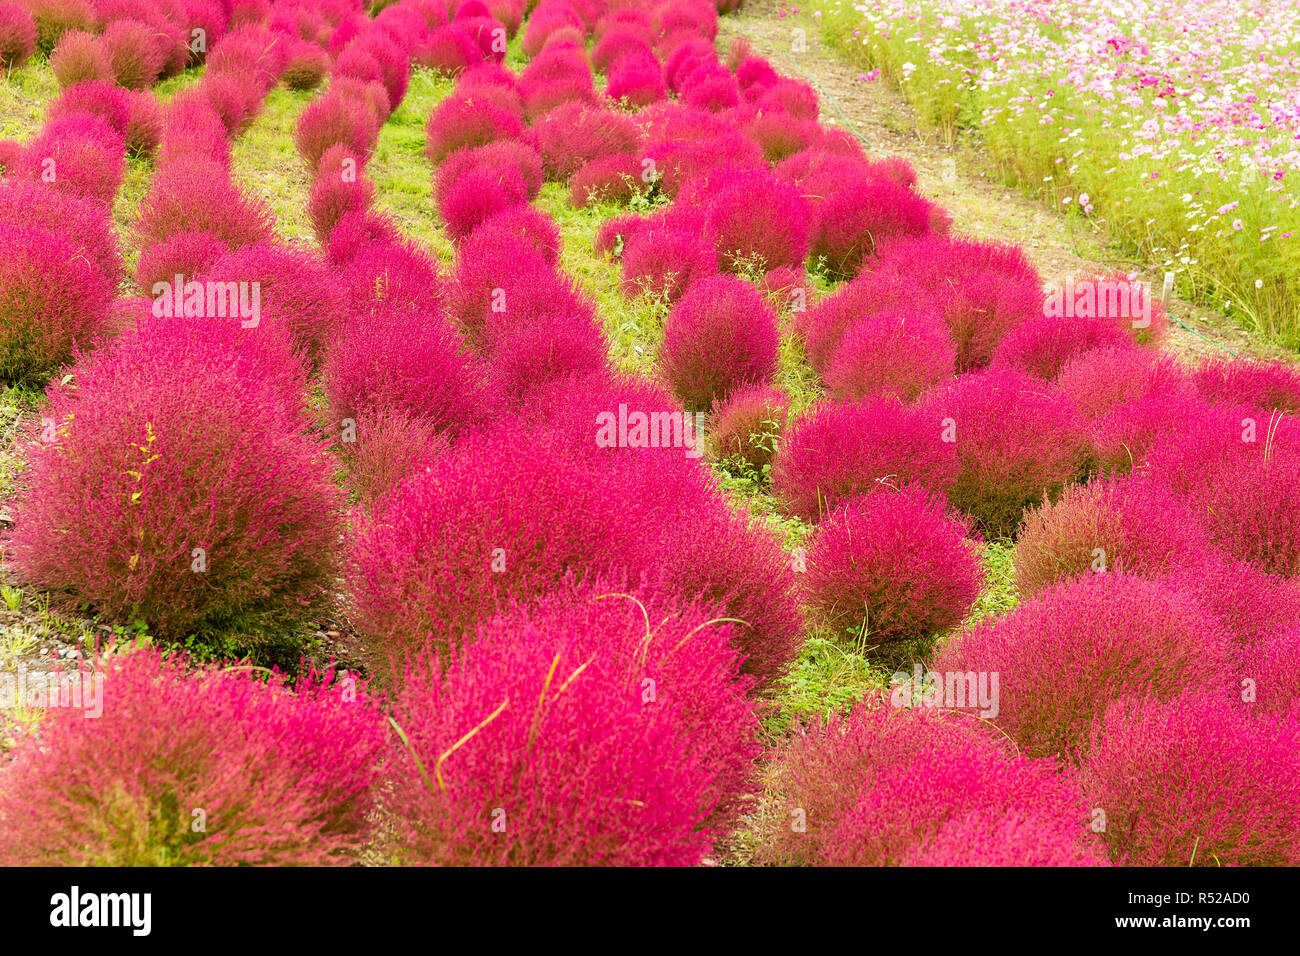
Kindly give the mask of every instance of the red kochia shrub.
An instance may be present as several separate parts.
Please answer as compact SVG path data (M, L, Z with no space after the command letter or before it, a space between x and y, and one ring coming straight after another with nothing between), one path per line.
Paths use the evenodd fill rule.
M357 155L366 156L374 146L378 132L378 124L373 113L360 101L338 95L328 94L304 107L297 120L294 138L296 147L313 170L317 168L322 157L330 147L341 144Z
M667 99L668 91L660 62L649 49L638 53L630 53L620 58L609 71L605 94L609 99L628 107L639 108Z
M1239 358L1230 359L1211 358L1202 362L1192 374L1192 380L1198 393L1207 401L1218 403L1255 405L1263 409L1290 412L1300 411L1300 374L1293 365L1284 361L1260 362Z
M729 276L717 276L694 283L668 314L659 358L665 379L689 410L704 410L739 386L769 384L777 372L779 356L779 332L775 312L751 284Z
M14 565L29 582L65 594L71 603L92 606L112 621L145 620L151 633L172 641L213 632L257 639L311 613L330 599L341 523L339 495L323 445L306 433L305 373L270 327L241 328L238 320L167 318L143 321L135 333L85 357L74 368L76 388L51 387L46 415L58 424L56 440L32 445L10 544Z
M969 520L946 512L944 499L921 487L906 487L897 492L884 491L841 504L820 524L807 559L807 571L803 578L806 602L815 617L839 631L852 626L863 627L862 641L871 646L933 636L960 623L971 610L984 582L977 550L965 540L970 531Z
M1256 699L1249 704L1252 711L1278 715L1290 713L1300 714L1296 708L1300 701L1300 626L1293 622L1281 624L1271 637L1262 639L1258 645L1248 650L1244 670L1256 680Z
M330 59L327 53L313 43L304 41L293 46L293 54L281 79L288 89L302 91L316 90L330 70Z
M516 165L505 161L498 161L489 164L479 165L463 173L443 189L439 201L439 212L448 231L455 240L462 240L492 215L528 201L528 186Z
M2 2L0 6L0 69L9 70L23 66L36 50L37 32L36 23L31 13L20 4L12 2Z
M234 137L243 132L252 121L261 105L262 93L255 76L249 74L215 73L210 75L197 87L220 118L229 136Z
M467 351L459 335L442 316L391 308L379 308L351 315L329 350L323 368L324 388L334 422L380 413L386 409L400 411L436 430L457 435L486 421L498 404L487 386L487 370Z
M554 265L558 263L562 242L558 228L553 220L542 211L528 204L521 203L496 213L484 220L459 246L458 255L463 259L472 260L477 257L510 256L512 249L522 245L541 254L548 264Z
M762 272L781 266L802 267L808 251L811 210L795 187L765 172L739 176L716 193L710 203L706 231L718 250L720 266L728 271L740 272L750 268Z
M102 713L70 707L51 707L39 733L18 744L0 775L0 864L31 866L316 865L347 864L368 839L387 734L383 714L351 679L341 682L312 675L291 686L279 675L269 681L246 670L213 668L189 673L187 661L166 659L157 649L138 649L101 662ZM203 808L205 827L195 827L193 808ZM79 675L85 687L93 679L88 669Z
M136 228L143 246L163 241L181 232L208 231L233 248L272 240L274 216L269 209L259 201L248 197L233 184L220 166L195 160L188 164L171 164L157 173L142 203Z
M669 303L677 302L692 286L717 274L717 254L705 237L690 232L651 225L645 228L637 228L624 238L622 253L622 287L627 296L643 294L662 297Z
M334 227L345 214L354 210L365 211L374 199L374 186L364 171L364 157L353 152L344 144L335 144L323 153L317 167L308 202L308 213L317 241L326 246Z
M0 179L0 223L15 226L32 226L59 233L72 243L79 257L94 263L114 288L123 276L123 264L108 211L102 204L92 199L73 196L38 180L28 180L6 177Z
M430 114L426 127L426 142L425 155L431 165L436 166L456 150L480 146L502 139L518 138L525 132L522 120L516 113L497 104L490 97L473 88L462 93L456 92L439 103Z
M161 141L163 128L163 115L161 105L152 92L144 90L131 93L128 120L124 135L127 149L137 156L150 156L156 151Z
M955 445L942 440L942 426L938 421L890 398L875 398L854 402L826 402L814 407L792 424L773 461L772 488L788 512L814 522L849 498L915 482L943 494L955 481L959 468Z
M1250 562L1226 558L1215 551L1195 564L1172 568L1162 579L1167 587L1183 591L1200 601L1227 629L1240 646L1251 646L1259 644L1280 629L1300 624L1300 580L1271 575Z
M176 275L182 275L186 281L193 279L228 252L230 247L218 237L207 231L176 233L164 241L149 246L142 250L135 273L136 283L142 292L150 295L156 283L172 284Z
M435 314L441 311L444 284L433 259L422 249L407 241L375 241L359 247L347 261L342 271L341 282L347 303L357 312L375 306L412 310ZM340 224L332 238L331 258L336 260L334 253L344 227Z
M1080 475L1088 463L1091 447L1085 424L1067 399L1049 391L1040 381L1010 370L990 370L982 373L962 375L926 395L919 403L920 411L955 449L961 470L948 494L953 504L974 518L981 529L991 535L1011 535L1020 523L1024 507L1045 497L1055 500L1064 486Z
M1115 347L1094 349L1076 356L1064 363L1053 380L1054 388L1067 396L1086 417L1094 420L1123 404L1154 394L1176 394L1190 391L1188 377L1180 363L1172 356L1124 345Z
M431 70L444 75L455 75L483 58L481 50L474 38L460 25L452 24L438 27L432 31L428 42L418 59L420 63Z
M974 721L958 719L939 710L892 707L870 698L858 704L850 714L814 722L792 739L775 767L777 810L764 827L758 858L768 863L814 865L887 865L901 863L928 847L931 841L978 813L984 821L1026 816L1051 834L1052 843L1071 847L1075 856L1093 858L1097 838L1088 831L1088 807L1076 780L1059 772L1052 761L1023 759ZM1017 858L1011 862L1024 865L1030 860Z
M570 181L570 204L579 209L595 203L624 205L631 201L638 192L646 190L648 185L642 180L642 159L635 153L620 153L593 159L576 171Z
M77 196L95 199L106 206L111 205L125 175L125 140L103 117L85 112L78 112L47 122L37 136L29 142L16 171L17 175L35 179L50 180L57 189Z
M64 33L50 56L50 66L61 87L67 87L81 82L94 81L114 82L115 76L108 52L95 33L77 30Z
M306 247L267 242L228 252L201 272L201 279L223 282L257 282L259 290L261 321L282 326L297 347L309 356L316 356L332 337L343 319L344 303L335 278L319 253Z
M1033 811L1016 812L1009 816L982 808L963 818L952 820L898 860L898 865L908 867L1034 867L1107 866L1107 861L1101 848L1080 844L1076 833L1044 819Z
M533 9L529 17L522 40L521 49L530 58L536 58L552 33L565 28L575 28L585 33L585 25L581 16L571 5L563 0L544 0Z
M822 262L830 275L837 278L853 278L885 243L892 239L923 236L946 229L933 227L944 215L941 209L908 188L883 177L859 176L841 183L817 204L810 253L813 262Z
M114 292L113 285L93 262L88 260L70 237L38 226L6 222L0 226L0 381L11 383L39 383L72 359L76 347L88 348L110 328L110 308Z
M742 461L758 475L770 464L776 444L787 425L790 398L783 390L765 385L739 387L724 401L715 403L711 417L710 436L715 455L720 459Z
M1071 359L1096 349L1138 348L1126 331L1112 320L1104 317L1067 318L1050 316L1034 316L1009 331L1000 341L993 355L991 366L998 368L1009 368L1051 382Z
M130 119L132 93L110 82L100 81L86 81L67 86L59 96L50 103L46 113L47 121L84 111L100 117L106 121L115 132L124 136Z
M796 331L803 339L806 357L813 368L825 376L830 361L836 354L841 336L851 326L888 312L924 312L941 314L941 306L932 295L920 289L910 280L900 276L880 276L865 274L856 280L843 284L832 294L795 316ZM877 359L855 348L845 356L857 355L867 370ZM868 327L857 333L868 339L872 337Z
M727 616L743 621L736 637L747 671L766 683L781 674L798 648L801 631L790 564L775 537L732 511L698 462L650 449L629 448L598 455L590 438L581 450L545 431L508 426L486 435L466 436L449 452L387 496L373 522L363 525L356 535L349 578L357 626L381 656L423 646L427 639L454 645L473 635L476 626L516 599L528 599L556 588L569 572L579 575L623 570L633 582L645 574L691 598L700 596L723 604Z
M1117 700L1096 723L1085 778L1090 800L1108 814L1104 837L1112 859L1136 866L1293 866L1300 862L1300 715L1250 716L1219 697L1190 692L1161 704L1141 697Z
M461 148L448 155L434 173L433 189L435 200L440 203L446 190L462 176L472 172L479 166L507 166L516 168L526 185L529 201L536 199L544 182L543 166L541 156L533 147L515 139L501 139L480 146Z
M1154 577L1168 570L1199 564L1210 550L1209 540L1185 504L1151 483L1131 478L1098 479L1086 485L1068 487L1055 504L1048 502L1028 512L1013 555L1017 587L1025 597L1063 580L1080 574L1118 572Z
M593 250L598 256L621 258L625 245L635 233L645 226L648 220L638 214L631 213L612 216L601 225L593 241Z
M215 162L224 167L229 167L230 144L223 121L200 90L191 87L172 98L165 111L163 135L157 162L160 169L173 165L192 162L195 157Z
M611 155L637 153L642 135L635 122L626 115L612 110L597 108L582 102L569 102L558 106L548 112L534 125L547 176L557 180L566 180L580 168L595 159Z
M928 389L954 374L956 350L946 326L935 310L928 309L897 308L866 315L850 323L841 336L825 371L825 380L832 397L856 400L874 394L910 401Z
M1223 626L1195 599L1157 583L1113 572L1069 580L1019 604L1013 611L962 633L934 654L931 669L940 673L999 673L999 724L1028 756L1056 755L1073 760L1087 749L1091 724L1110 702L1130 693L1166 700L1190 688L1232 696L1237 653Z
M152 85L158 78L164 66L165 56L155 43L153 28L137 20L125 19L112 21L102 33L99 41L106 50L115 80L120 85L133 90Z
M459 655L417 659L407 669L395 719L410 741L392 755L397 854L402 861L449 865L699 865L742 805L757 756L757 710L738 674L731 624L710 622L721 613L711 605L681 603L643 587L636 597L608 594L624 589L593 584L546 600L540 608L506 616L481 629L478 641Z
M877 274L893 276L935 296L942 305L943 313L958 348L957 371L967 371L987 365L1003 335L1026 319L1042 315L1044 300L1042 282L1019 246L993 244L936 235L917 239L897 240L885 247L873 269Z
M383 496L450 447L450 440L427 423L400 409L384 408L358 415L353 421L355 435L342 431L349 426L341 420L337 424L340 440L338 448L347 473L346 485L366 513L371 513Z

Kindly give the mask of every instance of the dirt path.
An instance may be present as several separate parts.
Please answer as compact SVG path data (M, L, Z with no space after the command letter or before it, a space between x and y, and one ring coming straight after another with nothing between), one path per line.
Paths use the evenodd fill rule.
M975 146L960 145L954 150L918 135L913 111L898 93L881 81L861 81L861 71L823 46L816 23L806 18L778 18L776 0L749 0L738 14L720 17L718 47L724 54L736 37L746 38L756 53L769 59L779 72L809 81L820 93L822 122L856 131L873 157L901 156L917 170L919 190L945 207L953 217L954 230L976 238L1020 244L1046 281L1061 281L1068 275L1091 272L1103 267L1142 269L1145 264L1121 257L1088 225L1071 220L997 182L986 159ZM1253 358L1290 357L1286 353L1224 319L1175 297L1169 302L1169 314L1196 331L1192 333L1171 320L1170 350L1191 363L1206 355L1226 355L1225 349ZM795 28L804 29L804 50L794 53ZM1158 280L1152 290L1159 295Z

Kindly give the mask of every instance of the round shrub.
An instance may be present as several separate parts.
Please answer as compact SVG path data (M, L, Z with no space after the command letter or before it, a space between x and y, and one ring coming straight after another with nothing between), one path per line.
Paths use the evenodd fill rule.
M570 181L570 203L576 208L584 208L593 204L626 205L639 193L648 189L641 177L642 169L640 157L633 153L619 153L592 159L574 173Z
M294 51L281 80L289 90L308 91L317 89L329 72L331 64L328 54L314 44L305 41L294 46Z
M247 197L233 184L223 170L214 163L195 162L191 164L170 164L157 173L141 205L136 228L142 246L161 242L181 232L207 231L234 248L272 240L274 216L261 201Z
M439 201L439 211L443 222L453 239L462 240L492 215L528 201L528 186L516 165L506 162L494 163L476 166L462 174L443 189Z
M848 501L833 510L819 526L807 559L807 572L803 577L806 603L815 619L838 631L855 626L862 628L861 640L864 645L887 645L902 641L928 638L960 623L971 610L983 586L983 574L977 550L965 539L970 532L969 520L946 512L944 500L921 487L906 487L897 492L884 491Z
M243 132L252 121L260 108L263 94L255 76L247 74L215 73L206 77L197 88L220 118L229 136L234 137Z
M554 266L558 263L562 242L559 231L553 220L543 212L528 204L520 203L493 214L483 221L459 246L458 254L462 260L471 261L480 258L496 261L508 260L514 250L523 247L540 254L547 263Z
M1300 859L1300 720L1295 716L1249 716L1219 697L1189 692L1162 703L1143 697L1119 699L1107 709L1094 729L1085 775L1090 801L1107 812L1107 826L1103 835L1112 859L1136 866L1294 866Z
M444 284L433 259L419 247L407 241L381 241L361 245L343 266L339 280L347 302L355 313L377 306L402 310L410 310L432 315L441 314ZM336 250L344 227L341 223L336 229L331 242L331 259L337 261Z
M766 173L744 175L717 191L710 205L706 230L718 251L720 267L732 272L748 270L763 272L781 266L801 267L808 253L811 210L796 188Z
M548 177L560 181L566 180L586 164L601 157L638 152L642 135L635 122L625 114L608 109L593 107L583 102L567 102L549 111L533 125ZM637 176L642 173L638 165Z
M401 309L381 308L351 314L329 350L323 368L323 381L332 419L337 423L349 418L359 419L389 410L402 412L434 431L455 434L474 428L493 414L496 403L486 384L487 370L467 352L458 334L444 318Z
M1001 338L1022 321L1042 314L1044 301L1041 279L1029 263L1020 247L933 235L909 239L894 239L882 252L872 271L904 281L938 298L958 351L957 368L960 373L988 365Z
M1173 395L1189 391L1186 372L1174 357L1124 345L1107 348L1097 348L1075 356L1064 363L1053 380L1054 388L1069 398L1084 416L1094 420L1122 405L1155 394Z
M212 668L190 672L185 660L168 659L154 649L135 649L100 662L99 676L82 669L81 681L102 680L101 714L68 707L50 707L37 735L20 742L0 772L0 862L8 866L347 865L367 841L388 736L383 714L351 680L336 681L312 675L291 686L278 674L269 681L244 669ZM205 809L204 827L195 829L192 808Z
M1293 714L1300 716L1297 706L1300 702L1300 626L1293 622L1279 626L1275 632L1247 651L1244 672L1255 676L1257 698L1249 704L1252 712L1278 715Z
M697 865L722 835L748 787L756 752L757 712L740 679L728 623L712 623L718 611L706 605L677 603L641 589L640 596L612 596L596 585L493 622L466 651L453 657L416 660L407 670L395 717L410 743L394 753L393 792L399 859L446 865ZM497 819L506 821L505 838L493 828ZM652 609L649 627L638 603Z
M1300 411L1300 374L1293 365L1285 361L1259 362L1241 358L1228 359L1210 358L1202 362L1192 373L1192 381L1199 395L1210 403L1251 404L1263 409L1294 413Z
M295 126L294 140L297 149L313 170L317 168L323 155L330 147L341 144L358 156L367 156L377 140L378 124L373 114L363 102L335 94L328 94L310 103L300 114Z
M790 564L776 537L734 513L713 487L707 471L687 458L625 449L625 453L596 455L555 440L552 434L507 425L489 434L469 436L385 498L375 519L361 526L354 539L349 585L354 598L354 622L381 658L434 641L454 645L472 636L478 625L516 600L551 591L569 574L624 572L635 582L643 573L690 598L720 601L728 617L738 619L737 647L745 656L744 670L767 684L783 673L798 648L801 631Z
M625 107L636 109L667 99L668 91L661 64L651 51L630 53L620 58L610 69L605 91L607 98Z
M842 285L833 293L795 316L796 331L803 339L806 356L810 365L824 376L830 361L836 354L841 336L851 326L886 313L914 314L919 313L941 313L942 306L928 293L920 289L910 280L897 276L880 277L868 274ZM868 346L865 342L860 349L852 350L845 355L856 355L868 367L877 359L863 352ZM858 334L870 339L870 330L879 324L869 324Z
M33 447L24 474L16 524L10 542L14 566L27 581L63 595L71 604L92 606L109 621L124 623L143 618L154 636L176 642L196 634L241 652L282 636L283 629L331 600L341 525L339 495L325 448L306 433L305 374L282 342L270 338L271 329L246 330L233 320L166 318L146 321L108 350L93 352L74 366L76 388L51 388L46 415L58 424L57 440Z
M161 105L151 91L141 90L130 95L128 120L124 134L127 149L138 158L154 155L160 144L163 131L163 115Z
M6 222L0 226L0 381L11 384L37 384L71 360L77 347L90 347L96 338L108 331L114 287L95 263L86 258L71 237L38 226Z
M1163 390L1154 388L1148 393L1116 405L1092 422L1091 434L1099 469L1103 473L1124 474L1143 466L1150 452L1168 440L1194 431L1214 410L1186 388Z
M327 149L321 156L311 188L307 209L317 241L326 246L334 227L345 214L354 210L364 212L372 203L374 196L374 185L364 172L364 157L355 153L343 144L336 144Z
M450 24L437 27L432 31L429 41L419 59L420 64L442 75L456 75L482 59L482 53L476 41L459 24Z
M211 232L179 232L165 240L142 249L135 275L137 286L146 293L151 293L156 283L174 283L175 275L182 275L185 282L195 278L229 251L229 246Z
M630 213L610 217L601 224L593 241L593 251L597 256L620 258L626 244L634 233L646 224L647 220L638 214Z
M492 141L482 146L459 149L447 156L434 174L433 189L435 200L441 205L445 192L462 176L474 172L479 166L512 167L518 172L527 186L527 197L530 201L536 199L541 189L544 179L541 157L534 148L518 140L505 139Z
M691 288L704 280L717 275L717 254L707 239L691 232L651 225L643 228L636 228L623 237L622 256L622 289L627 296L648 295L661 298L670 303L676 303Z
M875 254L881 244L895 238L925 236L932 231L932 221L939 208L911 190L885 178L864 176L840 184L817 204L810 248L811 261L822 265L833 278L853 278Z
M1300 624L1300 580L1269 574L1250 562L1226 557L1212 551L1205 559L1193 564L1173 567L1161 578L1166 586L1185 592L1200 602L1221 622L1238 644L1244 647L1256 646L1280 629Z
M837 399L858 399L871 395L883 395L909 401L954 374L956 350L946 326L935 311L895 308L867 314L849 323L841 335L825 370L825 380L830 394Z
M999 674L998 723L1028 756L1056 755L1072 761L1087 751L1092 722L1112 702L1130 693L1165 701L1189 688L1231 695L1237 656L1229 635L1215 618L1195 599L1142 578L1110 573L1069 580L1019 604L1012 612L963 632L935 653L930 669L941 674Z
M1154 577L1175 568L1193 565L1203 560L1211 548L1206 536L1184 503L1146 482L1129 478L1103 479L1066 488L1059 500L1028 511L1013 554L1017 587L1022 595L1032 595L1067 578L1086 573L1125 573Z
M175 95L167 106L164 117L163 135L156 164L159 169L190 162L198 158L216 163L225 168L229 168L230 144L225 126L220 117L200 89L192 88Z
M113 20L100 36L100 42L106 51L115 81L120 85L129 89L137 89L150 86L157 80L166 60L153 40L153 29L136 19Z
M13 2L0 3L0 69L11 70L23 66L36 50L37 30L36 23L31 13L21 5Z
M340 457L346 469L346 486L365 513L372 514L378 503L385 495L450 447L450 440L425 421L400 408L383 407L357 414L353 421L355 433L340 432L340 438L348 437L339 443ZM348 427L340 419L339 427Z
M790 400L785 391L766 385L740 386L723 401L715 402L712 412L710 434L715 456L720 459L741 462L757 475L763 475L770 463L777 444L787 425Z
M517 113L499 106L475 88L460 94L454 93L438 104L430 114L426 127L426 143L425 154L430 164L436 166L456 150L480 146L502 139L519 138L524 132L523 122Z
M1069 401L1053 393L1037 380L1010 370L991 370L957 377L921 399L920 410L955 448L959 466L958 476L948 492L951 503L974 518L982 531L993 536L1009 536L1019 527L1025 507L1045 497L1054 501L1063 487L1082 473L1092 451L1086 427Z
M769 384L777 372L779 353L779 334L775 312L751 284L729 276L716 276L692 284L667 316L659 360L666 380L689 410L703 410L741 385Z
M991 365L996 368L1008 368L1048 381L1052 381L1070 359L1095 349L1137 348L1123 328L1106 317L1072 318L1037 316L1028 319L1009 331L1000 341L993 355Z
M944 494L952 485L960 470L954 443L943 441L940 421L889 398L871 398L856 402L825 402L815 406L793 423L774 457L772 475L772 489L787 512L812 523L851 497L916 482Z
M33 179L50 180L57 190L77 196L93 199L107 206L111 205L125 176L124 139L103 117L82 111L49 121L28 144L18 164L17 175Z
M86 112L103 118L116 133L124 135L130 120L132 93L108 81L86 81L67 86L49 106L46 113L47 122L79 112Z
M0 179L0 223L15 226L31 226L57 233L73 244L79 257L96 265L114 288L124 275L124 268L112 222L104 205L90 198L78 197L40 181L5 177Z
M1031 816L1053 832L1054 840L1076 847L1079 854L1091 854L1097 838L1088 832L1088 810L1078 783L1047 760L1029 760L1014 754L997 736L986 733L977 721L959 719L938 709L895 707L867 698L846 715L835 713L827 720L816 720L793 736L774 768L776 812L765 818L758 858L766 863L812 865L887 865L900 863L929 846L930 842L978 811L999 820L1010 816ZM800 830L791 825L797 819L805 824Z
M343 321L344 303L335 278L319 253L305 247L275 243L265 243L230 251L200 271L201 278L207 281L256 283L259 291L260 321L283 327L295 345L311 358L318 355Z

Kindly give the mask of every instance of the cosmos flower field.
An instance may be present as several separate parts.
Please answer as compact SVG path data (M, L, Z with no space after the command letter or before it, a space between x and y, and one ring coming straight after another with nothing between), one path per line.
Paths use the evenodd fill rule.
M1085 15L1083 5L992 0L819 6L827 29L895 78L935 125L979 124L994 160L1039 176L1130 237L1150 267L1043 276L1019 244L978 239L920 188L916 170L827 119L819 91L751 43L718 37L732 0L0 0L0 92L12 109L0 143L0 639L0 864L23 866L1289 866L1300 859L1300 374L1290 360L1176 356L1158 277L1238 301L1258 335L1287 340L1297 271L1289 257L1291 117L1275 103L1293 83L1282 40L1295 10L1260 7L1232 45L1174 27L1239 24L1240 3ZM48 654L59 633L81 643Z

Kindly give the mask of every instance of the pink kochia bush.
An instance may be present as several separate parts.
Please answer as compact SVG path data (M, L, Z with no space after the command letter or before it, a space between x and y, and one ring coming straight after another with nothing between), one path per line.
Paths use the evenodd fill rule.
M397 824L396 853L403 861L447 865L697 865L741 808L757 755L755 703L745 694L750 681L739 676L731 624L716 621L720 610L707 604L666 601L655 591L595 583L565 590L535 609L516 611L483 625L474 644L459 654L413 660L394 714L410 745L394 748L391 804Z
M670 303L676 303L693 284L717 274L717 255L707 239L691 232L656 225L639 228L624 237L622 252L622 285L625 295L632 296L646 294L659 297Z
M18 175L45 180L48 172L53 174L52 184L61 191L96 200L106 205L111 205L125 175L125 138L102 116L82 111L50 120L38 135L28 143L16 170Z
M966 540L970 520L947 513L943 499L920 487L907 487L897 492L886 490L841 504L820 524L807 559L807 572L802 576L807 604L815 618L838 630L853 626L863 627L862 641L870 646L929 637L958 624L970 612L984 582L976 547Z
M135 333L81 359L73 369L75 386L52 385L46 415L57 427L51 441L42 434L28 446L16 524L8 541L14 567L30 582L63 594L70 603L92 606L113 622L144 618L153 634L173 640L217 630L250 642L320 607L329 598L340 526L339 497L323 445L306 433L305 373L271 326L245 330L237 319L146 317Z
M444 317L395 308L377 308L351 315L330 348L322 373L332 418L337 422L363 415L375 415L386 409L401 411L435 431L458 434L484 421L493 411L496 403L486 383L488 371L467 351L459 335Z
M50 56L50 66L62 88L85 81L97 81L114 82L114 75L108 52L95 34L80 30L72 30L63 34Z
M1074 357L1098 348L1137 348L1124 328L1107 317L1082 317L1068 318L1048 316L1036 316L1028 319L1007 333L998 344L992 359L992 366L1010 368L1049 381Z
M132 649L99 662L102 714L71 707L51 707L37 736L28 737L9 753L10 762L0 770L0 866L346 865L368 839L387 735L383 715L351 677L341 682L311 674L291 686L279 675L267 680L246 670L190 669L186 659L168 659L155 649ZM193 808L205 810L205 828L194 828ZM87 668L80 676L88 694L93 678Z
M1226 630L1197 600L1145 579L1108 572L1064 582L1021 604L1011 612L962 633L935 653L930 669L939 673L999 674L999 724L1028 756L1054 755L1075 760L1087 750L1092 722L1111 702L1131 693L1165 701L1189 688L1228 697L1232 696L1237 653Z
M6 222L0 226L0 383L38 383L73 358L76 347L88 348L110 328L113 286L98 266L84 255L74 240L64 234L35 226Z
M333 228L346 213L356 210L363 211L369 207L374 197L374 185L364 172L364 158L342 144L335 144L323 153L317 167L308 202L307 210L317 241L327 246Z
M1044 502L1039 508L1028 511L1013 556L1017 586L1023 597L1070 577L1087 573L1121 572L1154 577L1168 570L1201 562L1211 549L1205 534L1185 505L1160 488L1134 478L1114 478L1068 487L1056 503Z
M1019 842L1011 864L1102 865L1101 847L1088 827L1089 811L1078 782L1047 759L1025 759L974 721L959 719L940 710L901 708L868 697L849 714L813 722L792 739L774 768L778 809L764 828L758 857L768 863L806 865L916 865L918 856L933 849L934 840L949 847L952 827L973 827L985 834L961 851L958 862L964 865L999 850L999 842L986 832L1007 818L1025 821L1032 832Z
M500 139L517 138L523 134L524 128L522 120L518 113L500 105L493 97L478 89L473 89L462 92L456 92L439 103L431 113L426 125L426 158L434 167L456 150L481 146Z
M295 128L295 143L299 152L314 170L330 147L341 144L356 154L362 156L368 155L376 142L378 123L374 115L363 102L334 93L330 93L306 106L299 116Z
M801 267L807 255L812 211L795 186L764 172L738 176L715 194L709 208L706 233L717 248L720 266L730 272L739 272L747 268L762 272L781 266Z
M941 423L890 398L873 398L855 402L828 402L815 406L792 424L773 461L772 489L787 511L808 521L815 521L849 498L915 482L944 494L958 476L959 466L954 444L943 440Z
M508 425L487 434L462 438L450 452L394 490L355 536L349 582L354 599L354 620L381 662L432 639L441 645L456 645L472 637L477 626L515 601L555 590L569 571L579 575L623 571L634 581L642 574L692 600L699 597L722 603L728 616L743 621L736 636L747 670L766 683L783 672L798 645L800 629L791 566L775 537L732 512L698 461L640 448L601 449L596 443L596 425L589 419L587 436L556 442L553 435Z
M1224 699L1190 692L1161 703L1145 698L1122 698L1109 707L1094 728L1090 755L1084 770L1090 801L1108 814L1104 838L1112 859L1136 866L1295 866L1300 860L1300 714L1251 716Z
M1290 363L1279 360L1271 362L1259 362L1237 358L1230 360L1214 358L1205 361L1193 371L1192 379L1198 393L1208 401L1216 403L1241 404L1253 404L1263 409L1290 412L1300 411L1300 373Z
M36 50L37 33L36 24L31 13L20 4L12 2L0 2L0 69L7 70L21 67Z
M775 312L751 284L729 276L718 276L695 283L669 313L659 357L664 376L688 410L706 409L742 385L769 384L776 374L779 355L779 334Z
M786 391L770 386L757 385L738 388L725 401L715 402L710 425L710 437L715 455L721 459L742 462L759 475L770 465L773 452L787 425L790 399Z
M852 322L845 328L825 369L825 380L832 397L856 400L871 395L886 395L910 402L927 389L952 376L955 369L956 349L946 326L937 312L927 309L897 308L866 315Z
M882 243L898 238L927 236L932 232L945 232L947 227L942 210L910 189L887 178L874 176L858 176L837 184L817 205L810 255L814 262L821 261L829 274L837 278L852 278L876 255ZM933 228L936 222L942 226L938 229Z
M942 441L954 445L961 470L948 492L953 504L976 519L979 528L992 535L1010 535L1018 528L1025 507L1045 496L1053 500L1065 485L1079 476L1089 461L1090 443L1086 428L1071 403L1048 390L1040 381L1010 370L993 370L960 376L921 399L921 413L942 432Z
M264 204L243 194L230 180L226 172L214 163L191 160L184 164L169 165L157 173L142 203L136 228L143 247L160 242L182 232L207 231L233 248L272 240L274 216Z

